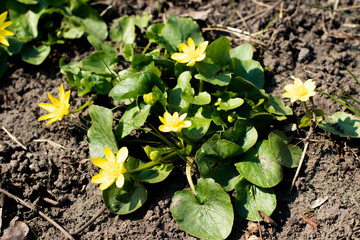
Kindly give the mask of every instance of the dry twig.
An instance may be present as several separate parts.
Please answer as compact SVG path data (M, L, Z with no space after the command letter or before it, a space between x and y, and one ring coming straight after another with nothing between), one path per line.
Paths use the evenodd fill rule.
M75 240L69 233L69 232L62 227L57 223L45 214L39 210L38 210L36 206L35 207L32 203L28 203L16 196L1 188L0 189L0 193L1 193L13 199L22 205L36 212L42 217L54 226L64 234L68 239Z
M46 142L52 146L56 148L62 149L66 149L65 147L48 139L36 139L32 141L37 142Z
M13 141L25 150L27 150L27 148L19 141L3 126L2 127L2 128L8 135Z
M87 222L80 228L77 230L71 233L74 235L78 235L81 232L93 222L106 210L106 206L104 204L95 215Z

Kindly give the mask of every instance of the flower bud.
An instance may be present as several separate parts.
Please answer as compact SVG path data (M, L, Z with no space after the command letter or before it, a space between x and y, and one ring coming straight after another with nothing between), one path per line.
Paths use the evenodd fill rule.
M153 161L157 161L161 159L161 153L158 151L152 151L150 154L149 158Z
M235 120L235 118L233 116L229 115L228 115L227 119L229 123L233 123Z
M157 99L157 98L153 92L149 92L151 93L145 94L144 93L143 98L145 102L146 103L150 105L154 105L156 103Z

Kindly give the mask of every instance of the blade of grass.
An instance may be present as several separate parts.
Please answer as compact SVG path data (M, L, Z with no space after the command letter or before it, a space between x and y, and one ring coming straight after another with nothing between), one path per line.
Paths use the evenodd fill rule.
M252 45L253 46L254 46L256 42L260 37L272 23L280 16L282 12L279 12L277 16L268 23L267 25L261 32L257 37Z
M333 92L330 92L338 98L338 100L342 100L349 108L350 111L350 106L353 106L354 108L353 104L350 103L350 102L343 98L339 95ZM356 106L354 109L353 107L353 111L359 112L360 114L360 112L357 108Z
M327 96L331 98L335 101L337 102L348 109L353 112L357 115L360 116L360 112L358 112L355 110L351 108L345 104L329 94L324 92L320 90L316 90L319 92L326 95Z
M357 83L360 87L360 82L358 80L346 66L331 55L329 54L328 56L330 57L338 63L342 67L346 70L347 70L347 71Z
M355 18L360 19L360 17L358 16L357 16L344 12L332 9L318 6L307 4L306 6L314 8L321 9L327 11L335 12L340 14L350 16Z

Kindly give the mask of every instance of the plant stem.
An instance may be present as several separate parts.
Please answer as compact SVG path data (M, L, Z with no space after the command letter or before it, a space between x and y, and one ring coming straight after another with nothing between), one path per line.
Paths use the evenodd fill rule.
M159 161L150 161L152 162L148 162L142 165L135 169L129 170L128 169L127 173L133 173L142 171L150 168L160 163Z
M142 54L145 54L146 52L149 48L151 44L150 40L144 49L143 48Z
M187 163L186 168L186 176L191 189L194 195L196 196L195 186L194 185L191 175L192 164L194 161L195 160L189 157L187 157L187 159L189 163ZM189 164L190 162L191 164L191 165Z
M203 90L203 80L199 80L199 92L200 94Z
M303 102L306 110L306 112L310 112L306 103L307 102Z
M69 113L70 114L72 114L80 111L87 107L97 96L97 94L96 94L92 96L92 98L87 101L87 102L77 109L74 110Z

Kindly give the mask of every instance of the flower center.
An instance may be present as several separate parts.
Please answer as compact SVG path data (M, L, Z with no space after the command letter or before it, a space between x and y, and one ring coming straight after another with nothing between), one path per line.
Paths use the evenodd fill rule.
M297 90L298 91L297 95L298 93L298 96L306 96L308 93L308 89L304 86L299 86Z

